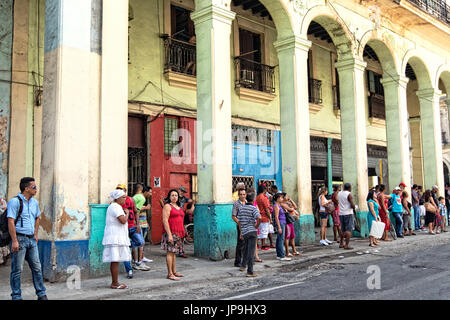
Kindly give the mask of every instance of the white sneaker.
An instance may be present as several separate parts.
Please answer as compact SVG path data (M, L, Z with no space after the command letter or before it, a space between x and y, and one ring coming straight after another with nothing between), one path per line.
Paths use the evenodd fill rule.
M290 261L293 259L286 257L279 259L282 261Z
M128 279L132 279L133 277L133 271L131 270L129 270L127 276Z
M136 263L135 268L137 270L145 271L149 271L150 269L150 267L146 266L145 263L141 262L142 263Z
M328 244L332 244L334 242L329 241L331 240L325 239L324 242L325 240Z
M324 240L320 240L320 244L325 245L323 246L328 246L329 244Z
M142 261L142 262L146 263L150 263L154 261L150 259L147 259L145 256Z

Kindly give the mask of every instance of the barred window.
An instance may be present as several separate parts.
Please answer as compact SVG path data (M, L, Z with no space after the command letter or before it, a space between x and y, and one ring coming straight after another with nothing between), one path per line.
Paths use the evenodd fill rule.
M271 146L272 142L272 131L267 129L248 127L240 125L232 124L232 141L236 143L242 143L255 144Z
M255 188L254 181L254 177L252 176L233 176L232 179L232 183L233 191L237 190L236 189L236 187L239 182L243 182L245 186L246 190L250 188Z
M276 185L276 181L273 179L260 179L258 183L259 185L264 183L266 185L267 189L267 190L271 190L269 189L274 185Z
M166 155L170 155L174 147L178 144L179 140L178 139L174 140L172 140L172 136L174 131L178 129L178 119L176 118L167 118L166 116L164 126L164 152Z

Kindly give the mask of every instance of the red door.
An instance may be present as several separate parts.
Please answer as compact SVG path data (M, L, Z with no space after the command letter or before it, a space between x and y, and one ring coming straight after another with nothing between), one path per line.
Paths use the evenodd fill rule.
M173 188L177 189L182 186L186 189L186 193L185 196L189 198L191 198L191 176L190 174L180 173L170 173L170 184L171 188ZM185 209L184 207L183 210Z

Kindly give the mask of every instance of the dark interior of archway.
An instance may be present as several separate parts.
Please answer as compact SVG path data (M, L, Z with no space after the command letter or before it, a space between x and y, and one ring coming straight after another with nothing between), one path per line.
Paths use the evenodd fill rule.
M375 51L368 45L366 45L364 49L363 56L371 59L375 61L381 62L380 61Z
M328 43L332 43L332 40L330 36L326 30L318 23L314 21L313 20L309 26L308 31L307 30L308 35L312 35L315 37L328 42Z
M262 17L268 17L270 21L272 18L269 13L268 11L262 3L258 0L233 0L232 3L234 6L241 7L245 10L251 10L252 14L261 16Z
M413 69L409 63L408 63L406 67L405 73L406 77L407 77L411 80L416 80L417 78L415 74Z

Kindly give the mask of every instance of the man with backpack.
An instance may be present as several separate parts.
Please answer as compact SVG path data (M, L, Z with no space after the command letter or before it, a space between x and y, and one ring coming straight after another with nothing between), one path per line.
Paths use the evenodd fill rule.
M10 284L12 291L12 300L22 300L21 291L21 277L24 261L26 259L32 272L33 283L39 300L47 300L46 291L44 284L38 250L38 232L40 216L41 213L38 202L34 197L37 192L37 187L34 178L26 177L21 179L20 184L20 193L9 201L7 207L8 228L11 239L10 245L11 257L11 267Z

